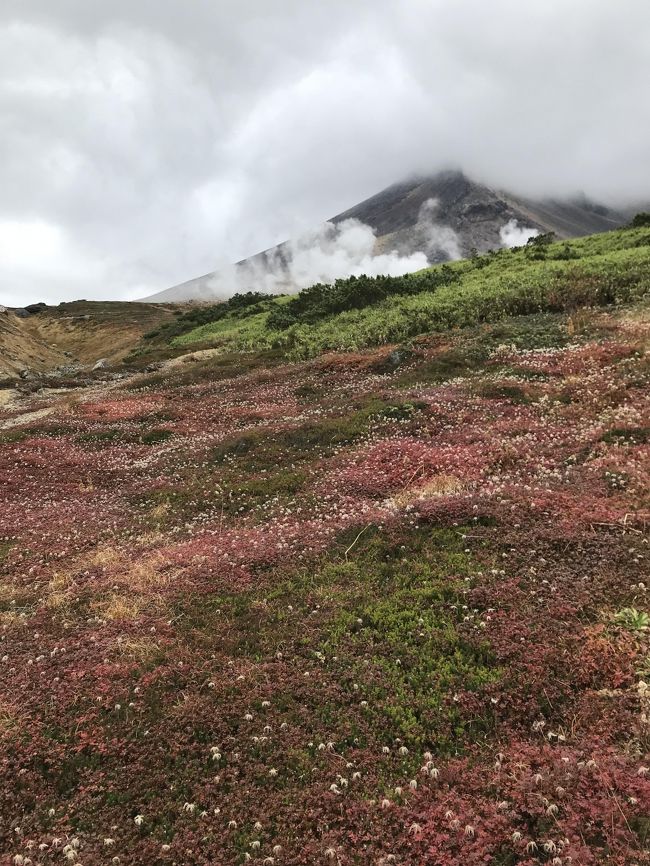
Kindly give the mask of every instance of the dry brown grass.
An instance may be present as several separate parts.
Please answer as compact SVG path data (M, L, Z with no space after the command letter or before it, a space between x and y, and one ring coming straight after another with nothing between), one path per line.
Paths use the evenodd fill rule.
M93 566L104 566L113 565L119 562L123 559L123 555L116 549L107 545L106 546L98 547L86 560L88 565Z
M597 314L590 310L586 309L580 309L573 312L568 316L566 325L567 333L570 336L591 331L594 327L597 321Z
M14 584L5 582L0 582L0 605L4 606L9 604L13 600L15 599L16 589Z
M163 521L169 512L171 508L171 504L168 502L162 502L151 509L150 514L151 518L157 522Z
M0 737L10 734L18 727L18 715L16 709L7 702L1 699L0 700Z
M143 665L152 664L161 660L163 655L161 648L155 640L145 637L140 638L131 638L119 641L119 649L121 653L129 659Z
M12 610L0 612L0 629L3 629L25 621L25 617L19 612Z
M48 584L48 589L45 599L45 606L49 609L63 614L68 608L72 601L72 595L71 591L74 584L74 575L69 571L64 572L55 572Z
M112 620L137 620L147 611L148 607L146 600L139 596L131 594L129 595L121 594L116 592L105 598L96 601L91 605L91 609L103 619Z
M0 622L4 625L13 623L20 619L25 609L33 606L34 598L33 594L21 586L16 582L10 582L0 582L0 610Z
M164 555L155 552L131 566L128 570L116 576L114 582L127 588L134 592L146 593L165 589L172 583L179 572L166 570L168 565Z
M464 486L462 481L456 477L451 475L441 474L435 476L420 484L402 491L394 496L392 500L393 504L400 508L411 504L419 500L456 493L461 491Z
M107 594L104 587L98 589L97 596L90 606L92 612L103 619L112 620L135 620L148 613L165 611L164 591L178 575L178 570L168 570L168 564L164 556L155 551L146 555L139 561L134 563L118 548L104 545L78 559L71 569L55 573L49 582L44 605L61 615L69 615L71 606L75 598L76 576L82 569L100 566L109 573L113 591ZM160 535L156 533L140 541L145 543L159 541ZM0 601L3 587L0 583Z

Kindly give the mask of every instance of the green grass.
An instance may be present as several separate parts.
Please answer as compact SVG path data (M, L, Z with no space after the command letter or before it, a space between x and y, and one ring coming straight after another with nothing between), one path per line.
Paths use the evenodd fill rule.
M270 301L267 309L244 318L232 316L204 325L178 337L171 344L176 347L190 347L196 344L218 346L225 352L278 349L287 357L295 359L308 358L328 350L356 350L385 343L398 343L418 335L500 321L513 316L547 312L570 312L579 308L632 302L646 295L650 289L650 229L621 230L549 245L539 255L526 248L499 251L482 257L451 263L450 267L459 275L460 281L411 295L394 295L378 303L327 317L312 324L297 324L281 332L267 328L268 313L278 304L291 304L291 298L287 296ZM441 265L428 270L433 274Z
M357 681L368 704L368 714L376 717L379 728L387 724L411 745L426 745L427 732L437 731L436 751L452 750L454 742L462 742L464 731L454 711L450 697L457 687L472 691L498 678L498 672L481 643L470 646L457 631L466 585L463 578L471 579L474 563L464 549L460 531L433 528L416 532L409 538L388 542L374 531L364 534L349 561L328 565L323 576L330 585L340 586L346 601L333 617L322 649L325 656L335 658L342 675ZM475 719L475 725L489 725L489 719ZM408 554L401 542L408 540Z
M418 749L433 747L437 754L459 753L467 739L489 730L494 721L489 703L471 721L462 718L452 697L456 691L477 692L500 678L500 672L485 644L462 635L463 608L469 583L473 580L478 564L465 550L462 527L452 530L434 527L406 529L389 536L370 525L360 535L359 526L340 534L332 548L313 568L287 572L286 579L267 585L258 574L258 586L236 594L181 599L175 612L189 642L206 651L214 635L227 623L227 647L231 657L261 660L281 647L287 657L319 661L325 682L333 688L326 701L315 702L310 708L315 729L338 730L337 744L393 744L398 735L412 754L404 760L413 775L420 763ZM274 702L289 713L298 710L294 694L275 694ZM350 693L358 698L350 708Z

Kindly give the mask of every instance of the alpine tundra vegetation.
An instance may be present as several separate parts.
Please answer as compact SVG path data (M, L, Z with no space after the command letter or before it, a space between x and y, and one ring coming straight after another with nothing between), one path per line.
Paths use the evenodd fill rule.
M27 387L0 409L0 855L7 864L320 864L642 866L650 854L650 594L648 572L650 432L650 230L642 220L637 227L560 243L548 238L404 276L342 280L284 297L241 295L224 304L166 312L111 376L100 368L75 388Z

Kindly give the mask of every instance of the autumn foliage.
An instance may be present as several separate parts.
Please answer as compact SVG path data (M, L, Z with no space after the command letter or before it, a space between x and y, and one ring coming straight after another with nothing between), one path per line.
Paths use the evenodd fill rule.
M646 354L647 318L638 310L585 315L578 329L564 314L532 317L508 325L485 326L415 343L402 365L387 373L382 363L392 347L213 377L209 367L170 368L168 377L137 375L119 386L74 395L38 394L5 408L0 419L0 850L6 864L331 864L629 866L648 862L650 822L648 566L650 375Z

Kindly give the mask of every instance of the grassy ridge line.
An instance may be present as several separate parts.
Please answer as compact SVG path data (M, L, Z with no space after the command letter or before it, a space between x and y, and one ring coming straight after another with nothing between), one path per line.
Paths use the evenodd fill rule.
M307 358L326 350L353 350L386 342L397 342L423 333L473 325L485 321L497 321L506 316L545 311L561 311L577 307L629 302L644 296L650 288L650 232L646 229L627 229L549 245L542 259L532 258L527 249L504 250L478 258L448 264L460 277L460 281L413 295L397 295L367 307L330 316L313 324L297 324L281 332L266 327L270 312L278 304L290 304L291 299L285 296L270 302L268 310L243 318L230 315L216 322L206 324L175 338L171 344L177 347L206 342L233 352L281 347L289 358ZM442 266L436 266L423 273L436 273Z

